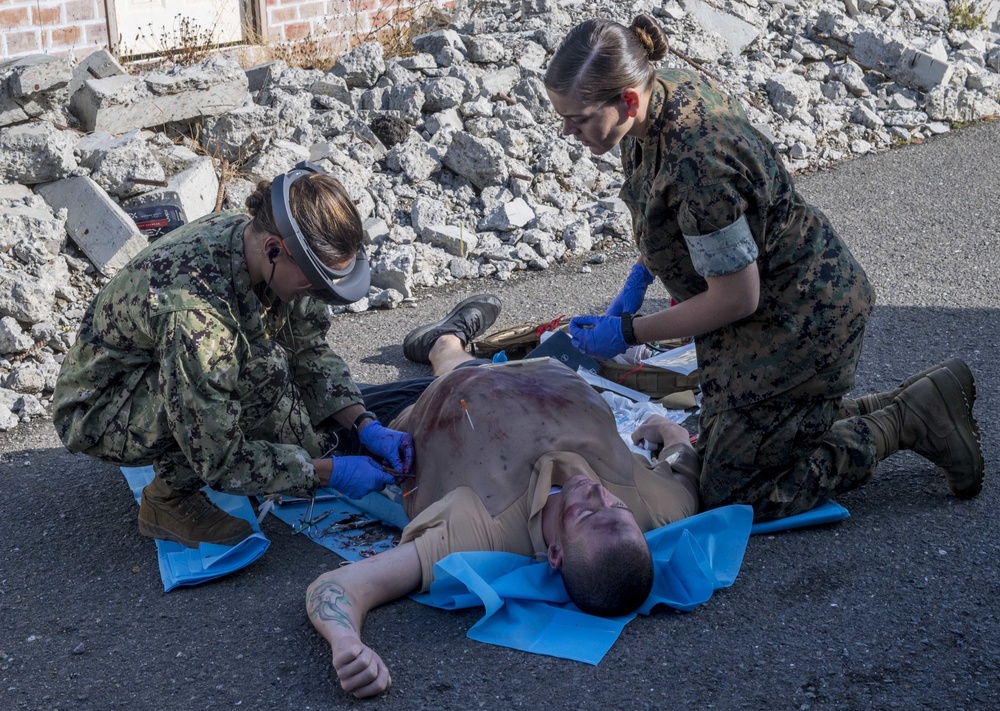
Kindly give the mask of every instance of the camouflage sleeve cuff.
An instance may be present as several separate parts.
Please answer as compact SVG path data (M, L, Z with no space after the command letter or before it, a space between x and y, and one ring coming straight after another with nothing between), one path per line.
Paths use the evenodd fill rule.
M695 271L703 277L725 276L740 271L757 260L758 250L745 215L741 215L737 220L722 229L703 235L684 235Z

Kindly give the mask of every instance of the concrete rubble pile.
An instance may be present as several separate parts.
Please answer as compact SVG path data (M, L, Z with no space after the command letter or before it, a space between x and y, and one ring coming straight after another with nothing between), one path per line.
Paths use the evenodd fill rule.
M544 270L554 263L630 240L629 212L617 196L621 175L617 153L594 157L573 140L560 137L560 122L549 106L541 79L547 60L569 28L583 17L606 16L628 23L638 11L659 17L674 49L665 64L682 67L700 66L741 100L752 120L775 142L791 170L799 172L947 131L954 125L1000 115L1000 0L974 5L984 13L981 30L952 29L946 0L669 0L661 2L460 1L449 26L415 37L411 56L387 59L378 43L359 44L326 73L272 62L242 70L234 59L219 55L195 65L131 76L104 50L71 67L65 59L36 55L0 63L0 345L0 432L45 413L62 357L71 345L86 307L98 288L148 242L125 210L171 197L190 221L217 209L239 209L259 178L269 178L306 159L316 162L344 182L362 214L373 267L372 290L349 311L395 307L421 289L473 278L509 279L516 270Z

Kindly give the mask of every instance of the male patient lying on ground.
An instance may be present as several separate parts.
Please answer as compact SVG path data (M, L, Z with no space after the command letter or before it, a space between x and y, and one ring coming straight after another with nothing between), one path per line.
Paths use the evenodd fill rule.
M663 447L656 465L631 452L620 438L609 406L589 385L569 369L550 358L496 365L459 368L437 379L390 427L410 433L416 442L415 475L403 485L406 512L410 519L397 548L320 576L308 589L307 606L312 622L333 648L333 662L345 690L359 697L375 695L392 683L382 660L360 641L361 626L368 610L415 591L430 588L434 564L455 551L504 551L546 560L561 571L570 599L583 611L600 615L621 615L637 609L649 594L653 575L651 556L642 533L697 513L699 466L685 428L659 417L644 426L645 439Z

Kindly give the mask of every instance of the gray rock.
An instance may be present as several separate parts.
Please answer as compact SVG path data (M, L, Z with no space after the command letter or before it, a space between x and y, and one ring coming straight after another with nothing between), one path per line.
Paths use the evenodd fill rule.
M772 105L777 113L786 118L790 118L798 111L807 110L814 95L814 89L808 80L796 74L788 73L781 73L768 78L766 85L766 90Z
M21 323L35 323L49 319L54 303L55 289L52 284L23 273L0 267L0 315L12 317Z
M21 183L27 185L50 182L70 175L78 166L73 150L77 138L69 131L61 131L47 121L38 123L0 128L0 181Z
M413 274L415 259L415 248L410 245L400 245L388 249L371 261L371 281L372 285L381 289L394 290L408 298L412 295L413 285Z
M277 137L284 138L285 134L279 133L281 125L279 113L273 108L252 104L234 110L217 117L209 117L204 121L201 134L202 145L208 154L232 162L244 161L268 139Z
M105 131L119 133L139 127L157 126L172 122L222 114L242 106L246 97L248 84L246 75L235 61L222 55L215 55L192 66L177 66L165 72L148 74L142 77L120 76L86 80L74 96L75 101L71 107L85 131Z
M833 76L842 83L854 96L861 97L867 96L870 92L867 86L864 82L864 73L858 65L850 61L845 61L844 63L836 65L833 70Z
M375 309L394 309L401 305L406 297L401 293L394 289L385 289L369 299L369 307Z
M502 183L509 176L503 149L495 140L488 138L479 138L465 131L458 131L453 137L449 148L443 159L443 164L480 188L490 185Z
M25 333L16 319L10 316L3 316L0 320L0 354L20 353L26 351L34 345L34 341L29 335Z
M350 88L360 87L367 88L373 87L385 70L384 52L381 43L370 41L359 45L340 57L331 69L330 73L343 79Z
M521 197L496 207L479 225L479 229L505 232L521 228L534 219L535 215L527 203Z
M428 113L434 113L460 106L466 97L466 84L461 79L450 77L442 77L429 80L423 85L424 103L421 111Z
M447 29L440 29L415 37L412 41L415 50L432 55L439 66L446 67L463 58L467 50L460 36L455 30Z
M407 140L392 148L386 156L386 164L392 170L405 173L411 183L417 183L427 179L441 169L441 159L436 148L416 134L412 132Z
M566 227L562 234L562 239L568 249L577 253L590 251L593 246L593 239L589 223L583 220L579 220L572 223Z
M464 38L464 43L467 48L470 61L478 63L496 63L502 61L506 56L506 51L501 43L495 38L491 36L476 36Z

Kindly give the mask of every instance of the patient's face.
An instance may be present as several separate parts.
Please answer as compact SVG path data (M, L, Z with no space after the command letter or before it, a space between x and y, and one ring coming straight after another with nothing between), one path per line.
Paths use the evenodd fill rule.
M641 537L642 533L633 514L621 500L601 485L582 475L574 475L563 485L559 521L560 537L565 546L586 545L591 541L605 541L612 537Z

